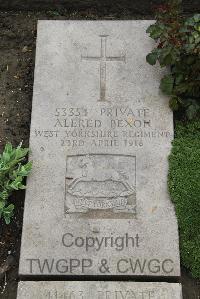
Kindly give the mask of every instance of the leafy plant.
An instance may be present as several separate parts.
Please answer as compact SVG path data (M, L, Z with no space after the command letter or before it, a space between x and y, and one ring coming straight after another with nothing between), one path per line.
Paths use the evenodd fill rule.
M17 148L13 148L11 144L7 143L3 152L0 156L0 219L3 218L7 224L9 224L14 213L14 204L9 204L8 200L13 191L16 190L25 189L25 185L23 184L23 180L30 172L32 168L32 162L24 163L29 150L28 148L22 148L20 144Z
M171 197L175 205L176 213L178 219L180 238L180 252L183 265L190 269L193 276L200 279L200 121L195 121L193 120L187 124L179 122L176 125L176 137L173 142L172 152L169 158L169 169L168 184Z
M170 67L170 73L162 78L160 88L166 94L170 96L170 106L173 110L177 110L182 107L186 112L187 117L191 119L198 115L200 111L200 14L197 14L192 17L184 18L181 14L181 6L182 0L169 0L164 4L157 7L156 23L150 26L147 31L157 44L155 48L147 55L146 59L149 64L155 65L158 60L161 67Z

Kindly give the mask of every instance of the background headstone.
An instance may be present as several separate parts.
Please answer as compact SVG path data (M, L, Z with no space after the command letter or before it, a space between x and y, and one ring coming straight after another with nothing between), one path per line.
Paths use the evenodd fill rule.
M62 299L66 298L81 299L121 299L125 298L130 299L182 299L181 285L179 284L160 283L130 282L97 282L85 281L63 282L57 282L53 281L51 282L20 282L18 289L18 295L17 299L34 299L32 298L42 299L46 298L51 299Z

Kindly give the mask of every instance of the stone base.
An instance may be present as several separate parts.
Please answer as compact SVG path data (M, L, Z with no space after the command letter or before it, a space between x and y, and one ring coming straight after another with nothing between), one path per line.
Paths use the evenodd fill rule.
M43 298L52 299L125 299L182 299L182 294L181 285L177 283L168 283L146 282L113 282L109 281L105 282L95 281L70 281L66 282L62 281L44 281L42 282L21 282L19 283L17 299L45 299Z

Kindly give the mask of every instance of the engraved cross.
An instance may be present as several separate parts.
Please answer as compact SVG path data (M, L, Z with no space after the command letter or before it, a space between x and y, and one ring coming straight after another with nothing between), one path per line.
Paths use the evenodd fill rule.
M107 48L106 50L107 43L107 39L108 35L100 35L101 39L101 50L100 55L99 57L91 56L81 56L81 57L83 60L98 61L100 62L100 97L99 101L106 101L106 63L109 61L114 61L125 62L125 55L123 56L115 57L111 57L107 56Z

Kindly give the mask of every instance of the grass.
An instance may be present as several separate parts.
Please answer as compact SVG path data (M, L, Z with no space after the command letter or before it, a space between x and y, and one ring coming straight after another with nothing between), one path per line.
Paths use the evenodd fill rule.
M194 278L200 278L200 120L186 124L179 122L176 125L176 135L174 140L171 154L169 158L169 171L168 182L169 190L172 200L175 205L176 213L178 219L180 238L180 248L182 264L188 268L189 268Z

